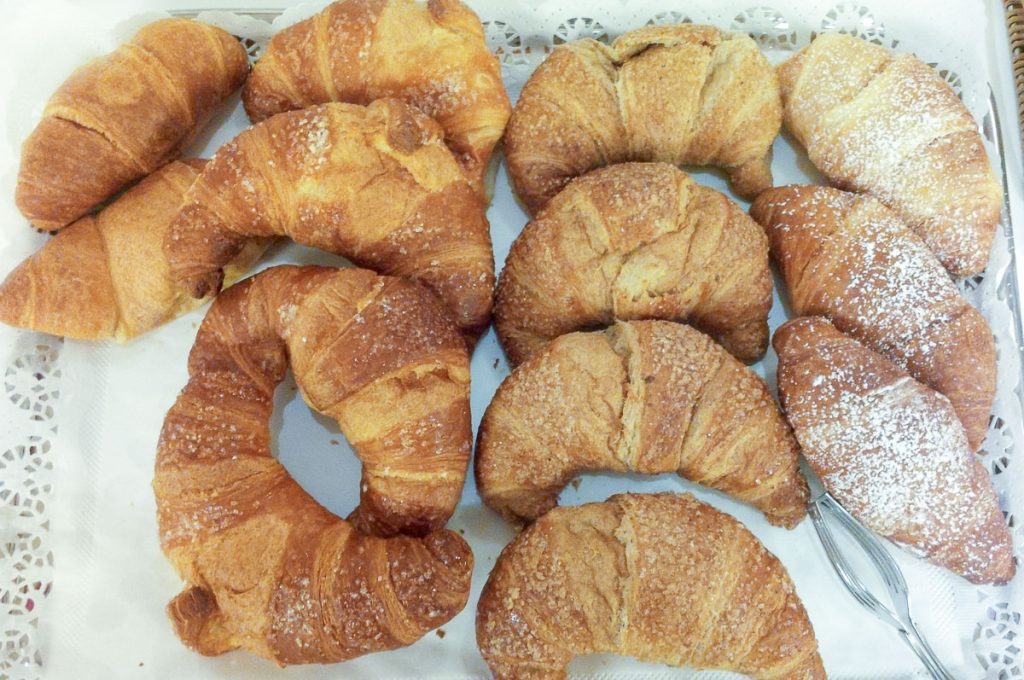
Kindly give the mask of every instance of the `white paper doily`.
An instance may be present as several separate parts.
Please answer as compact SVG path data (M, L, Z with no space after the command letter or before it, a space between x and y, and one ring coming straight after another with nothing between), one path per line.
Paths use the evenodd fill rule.
M524 80L554 45L586 36L608 41L625 30L648 23L692 21L750 33L776 62L807 43L819 31L841 31L917 54L939 69L983 125L991 156L1000 157L988 88L990 69L976 39L985 37L985 17L972 3L800 1L771 3L700 0L682 5L655 0L625 3L614 0L594 0L505 7L502 2L470 2L481 15L491 48L498 54L511 97L516 98ZM3 373L0 419L0 678L37 678L45 666L39 621L47 616L47 598L62 570L75 568L51 550L50 518L54 495L54 448L62 417L63 342L52 337L0 328L0 369ZM1019 562L1024 553L1024 462L1021 405L1020 317L1009 218L1005 215L987 273L961 283L966 297L983 311L995 331L999 356L999 385L984 459L1003 502ZM1024 657L1020 645L1024 604L1019 579L1003 588L964 587L957 591L958 634L980 678L1024 678ZM60 74L30 72L33 56L29 54L12 65L27 74L11 86L13 102L5 113L5 139L13 150L31 128L46 96L61 79ZM309 16L326 3L316 2L284 11L242 15L220 11L204 12L199 18L227 28L244 39L253 57L275 29ZM42 242L12 210L14 166L0 168L3 209L0 217L9 218L0 228L0 274L5 273ZM21 29L37 24L39 33L50 31L73 33L92 16L87 9L60 5L61 13L44 25L23 10ZM155 14L149 13L121 22L93 41L77 47L84 56L103 53ZM507 370L492 342L477 351L494 354L498 380ZM497 239L496 261L501 264L506 254ZM131 17L134 11L121 8L110 16ZM490 354L473 363L491 362ZM763 367L771 377L774 366Z

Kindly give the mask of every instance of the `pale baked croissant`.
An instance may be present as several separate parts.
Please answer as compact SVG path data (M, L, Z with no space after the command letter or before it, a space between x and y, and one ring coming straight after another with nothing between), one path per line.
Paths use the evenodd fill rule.
M786 126L806 148L811 160L833 184L841 188L870 193L896 212L955 277L977 274L985 269L1000 214L1002 193L991 168L975 120L936 70L910 54L900 54L854 37L837 34L823 34L779 67Z
M346 256L355 263L387 274L409 276L426 284L442 298L467 336L476 337L489 322L494 274L489 228L483 206L446 146L438 123L399 100L378 100L367 106L333 103L278 115L257 124L220 148L187 193L164 245L174 278L197 297L221 286L221 268L251 237L283 234L300 243Z
M947 396L965 428L972 451L978 449L986 435L996 387L996 352L992 332L981 313L963 299L943 268L919 238L908 230L895 214L874 199L829 188L791 186L762 192L751 208L751 215L767 230L774 258L779 261L796 315L826 315L836 327L903 366L916 379Z
M668 164L626 163L599 169L571 182L524 229L512 245L496 290L495 329L512 364L521 362L551 339L571 331L608 325L616 319L662 319L687 322L712 336L731 353L746 362L760 358L766 351L772 290L766 237L758 225L724 195L695 183L683 172Z
M217 654L240 647L282 663L333 662L410 643L461 611L468 597L473 556L463 539L441 528L458 501L470 452L469 369L466 345L440 303L419 284L363 270L284 266L270 269L225 291L215 302L202 325L189 358L189 382L166 416L157 451L154 485L162 548L188 586L168 607L177 632L187 644L203 654ZM335 418L364 464L360 503L350 523L331 514L303 491L271 453L269 423L275 389L290 363L302 394L315 410ZM371 537L398 532L408 534L388 539Z
M250 119L257 122L277 113L332 101L366 104L386 96L402 99L438 121L445 131L445 139L475 188L481 191L492 150L500 139L511 110L496 58L486 47L482 25L473 11L459 0L341 0L326 7L321 13L276 33L255 65L243 91L243 101Z
M688 326L664 321L620 322L605 332L573 333L559 337L514 370L500 386L481 420L475 464L477 488L485 503L513 522L532 521L556 505L560 490L582 471L611 471L655 474L672 471L756 505L775 524L792 527L804 516L809 490L797 467L798 446L763 380L706 336Z
M674 164L719 166L728 172L732 188L749 200L771 185L770 148L781 127L782 114L778 81L773 70L752 39L744 34L725 33L711 26L685 25L648 26L621 35L610 47L588 38L556 47L528 79L510 119L504 142L510 177L517 195L531 214L538 211L574 177L598 167L626 161L660 161Z
M825 675L811 624L783 565L739 522L688 495L613 495L608 501L569 508L556 508L533 523L502 551L482 592L477 611L477 644L496 680L559 680L566 677L566 667L575 655L610 652L673 666L733 671L764 680L823 680Z
M781 401L805 456L831 494L867 527L975 583L1007 583L1015 573L1012 539L987 472L973 454L954 411L946 397L917 382L895 364L843 334L821 317L806 317L786 323L777 330L772 342L779 356L778 381Z
M17 207L36 227L49 231L60 229L93 209L130 183L150 173L180 155L222 102L242 83L248 71L247 53L236 39L221 29L188 19L164 19L142 27L131 40L114 51L79 68L58 89L46 104L41 121L23 145L16 192Z
M206 163L198 158L169 163L135 185L98 213L83 217L58 233L41 248L12 271L0 287L0 322L19 327L82 340L130 339L203 304L207 300L194 298L173 282L163 250L163 240L185 192ZM255 238L225 267L225 278L229 285L242 276L262 253L267 241Z

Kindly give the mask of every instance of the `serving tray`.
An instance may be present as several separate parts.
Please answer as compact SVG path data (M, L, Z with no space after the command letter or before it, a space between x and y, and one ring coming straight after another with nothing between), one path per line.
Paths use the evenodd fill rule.
M207 660L183 649L163 617L162 605L177 592L178 581L158 551L149 481L160 418L184 382L184 361L203 311L185 317L128 345L92 345L0 328L0 370L4 371L0 421L0 677L275 677L283 672L241 652ZM1008 176L1000 125L1014 125L1014 111L998 110L990 88L995 70L978 47L1004 26L1002 15L986 19L976 3L791 2L689 2L593 0L527 5L469 0L479 13L512 98L552 46L584 36L607 41L624 31L648 23L691 21L749 33L777 63L822 31L841 31L916 54L935 65L975 114L1007 193L1018 190L1022 178ZM770 527L753 509L669 475L664 477L588 476L562 494L563 505L602 499L617 491L689 491L745 522L788 567L811 616L831 678L925 678L912 655L890 631L858 608L837 582L807 521L791 532ZM12 206L17 143L29 132L47 95L78 61L54 56L55 42L82 55L103 53L155 14L122 7L104 15L102 24L63 3L48 2L25 12L8 30L31 33L13 66L26 72L13 83L4 122L7 145L0 156L0 273L5 273L41 242ZM921 627L959 678L1011 678L1024 676L1022 578L1005 587L978 588L896 551L907 576ZM962 292L990 319L999 352L998 392L983 459L998 490L1019 558L1024 554L1024 432L1021 421L1021 313L1012 215L1006 208L987 273L959 283ZM343 666L289 668L290 677L486 677L472 635L475 600L497 553L512 534L494 514L482 507L471 479L451 526L466 533L478 561L469 607L450 624L406 650L369 656ZM355 505L358 467L333 424L314 418L295 395L293 382L278 389L278 454L295 477L328 508L343 515ZM254 59L272 31L313 14L324 2L277 10L173 10L222 26L242 38ZM504 169L499 167L490 217L498 267L527 219L511 195ZM472 408L476 423L508 368L491 331L474 354ZM575 661L571 669L581 677L624 678L688 677L693 674L611 657L592 657ZM776 183L819 181L800 150L783 135L774 146ZM192 152L206 156L247 125L239 106L217 120ZM292 245L275 248L265 264L290 261L339 263L338 259ZM720 174L697 170L696 180L728 193ZM777 290L770 323L774 330L788 315ZM755 368L774 383L775 359L772 353ZM87 19L103 38L81 38ZM28 73L43 60L48 68Z

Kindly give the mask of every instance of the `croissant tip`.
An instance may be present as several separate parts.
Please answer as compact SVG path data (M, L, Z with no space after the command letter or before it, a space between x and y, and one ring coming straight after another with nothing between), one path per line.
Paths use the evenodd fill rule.
M219 270L206 275L186 279L182 282L182 286L194 299L202 299L220 292L223 286L224 278L224 274L223 270Z

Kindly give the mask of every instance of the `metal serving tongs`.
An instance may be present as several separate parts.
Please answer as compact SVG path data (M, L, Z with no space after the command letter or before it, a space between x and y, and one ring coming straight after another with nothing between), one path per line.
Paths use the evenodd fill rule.
M878 538L849 513L826 491L822 489L809 504L808 508L815 530L836 573L846 588L861 605L880 619L896 629L902 639L912 648L935 680L956 680L939 659L916 627L910 612L910 599L907 583L898 565ZM834 518L860 546L880 575L887 589L893 608L889 608L872 594L857 575L841 550L829 525L827 517ZM812 486L821 488L819 480L813 479Z

